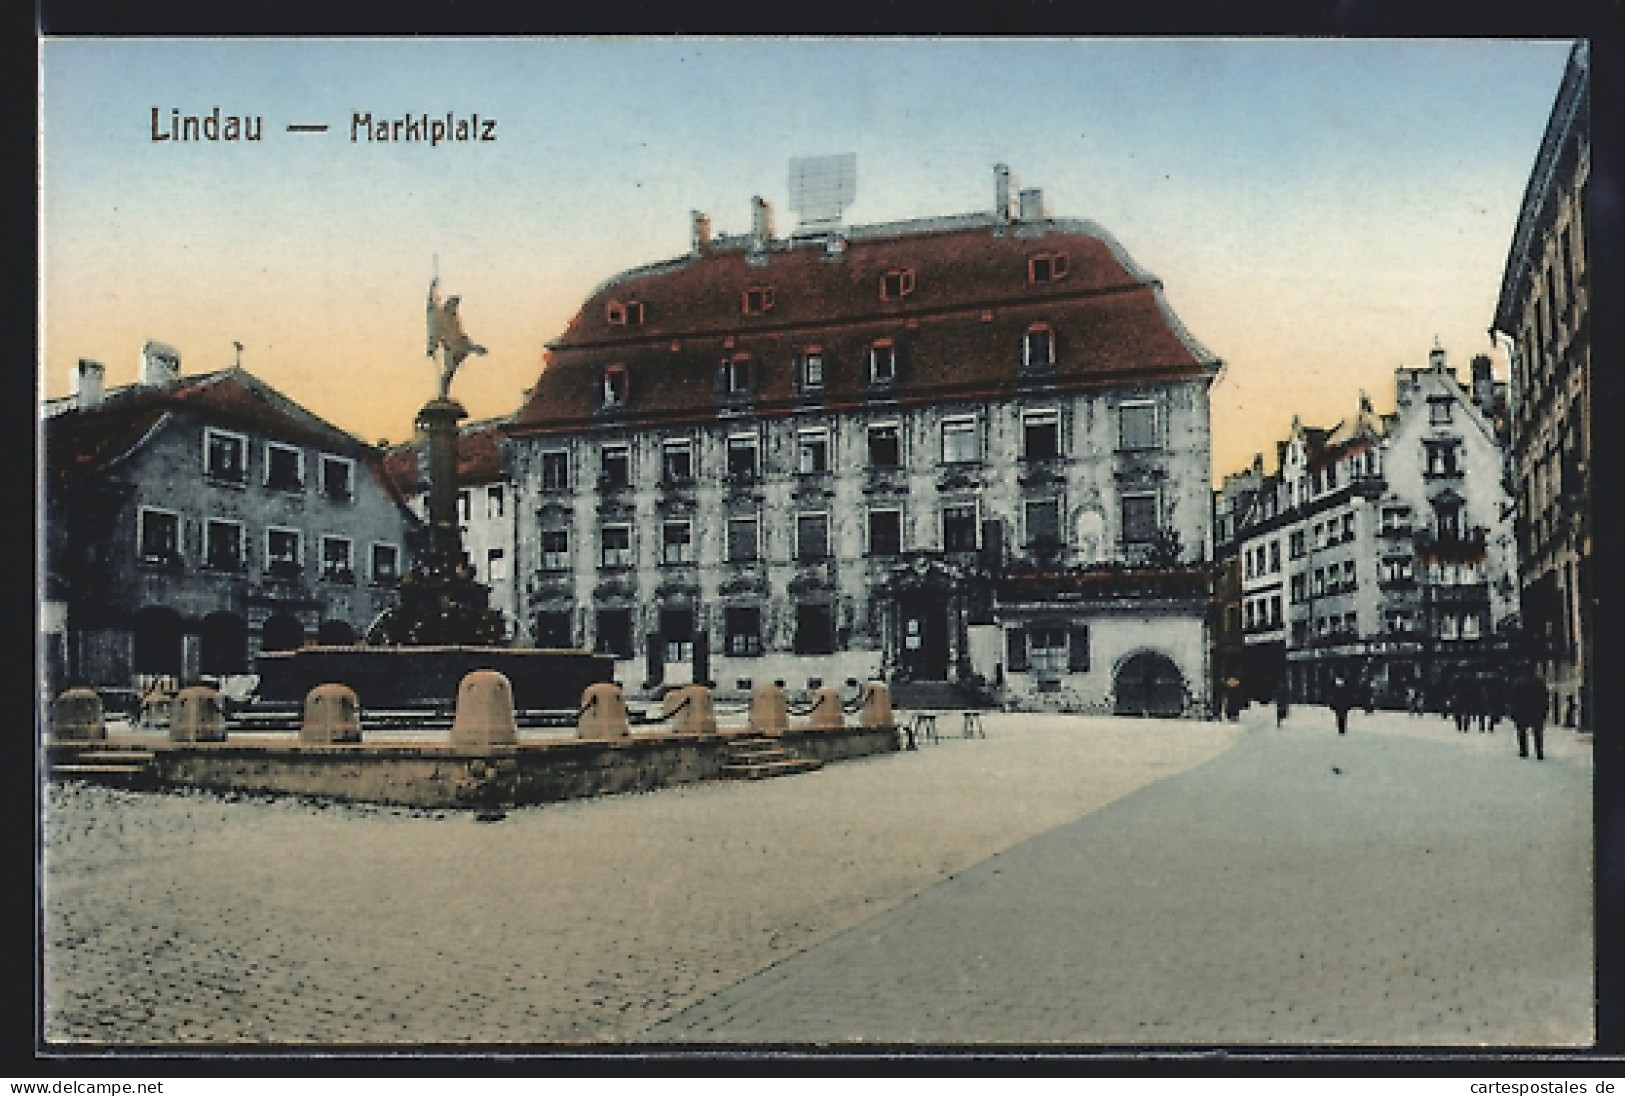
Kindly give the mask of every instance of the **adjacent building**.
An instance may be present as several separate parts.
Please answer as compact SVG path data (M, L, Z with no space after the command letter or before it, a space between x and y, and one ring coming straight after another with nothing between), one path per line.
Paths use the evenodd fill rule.
M1536 667L1550 691L1552 718L1571 728L1590 729L1593 620L1591 485L1591 335L1586 216L1589 187L1589 48L1583 41L1573 48L1523 199L1491 330L1505 339L1511 359L1511 413L1523 621Z
M584 645L619 656L621 681L653 687L700 678L729 693L769 679L795 687L872 676L976 685L1013 704L1163 714L1202 712L1209 694L1209 386L1220 364L1183 329L1160 287L1099 224L1049 217L1038 190L1017 191L1001 164L991 212L864 226L828 225L779 237L766 201L755 199L749 234L714 237L708 216L695 213L689 254L622 273L599 287L553 344L528 402L508 426L514 483L524 503L514 549L520 637L540 645Z
M251 673L257 652L293 648L307 642L352 643L393 603L414 521L382 473L379 451L307 411L239 367L182 377L178 351L152 341L142 348L140 383L108 389L101 363L79 362L74 396L47 404L44 431L45 587L43 600L46 686L54 692L68 679L110 689L130 688L158 675L185 682Z
M1268 699L1283 685L1295 700L1323 701L1336 678L1360 682L1379 703L1399 705L1418 695L1437 706L1458 679L1502 672L1520 619L1516 589L1517 559L1506 460L1508 438L1506 385L1494 379L1489 357L1476 356L1466 385L1436 346L1426 367L1396 370L1396 411L1379 417L1363 396L1357 415L1329 430L1294 421L1289 437L1277 445L1277 470L1266 477L1260 455L1246 472L1227 477L1214 505L1221 515L1219 556L1239 557L1244 690L1251 699Z

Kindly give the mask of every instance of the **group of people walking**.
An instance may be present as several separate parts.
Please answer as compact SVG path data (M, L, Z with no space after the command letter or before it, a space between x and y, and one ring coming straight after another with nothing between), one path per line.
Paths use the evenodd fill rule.
M1548 703L1547 688L1532 670L1525 668L1506 684L1497 680L1465 678L1459 680L1448 690L1447 701L1450 714L1459 732L1468 733L1476 722L1480 733L1493 733L1501 718L1510 717L1515 727L1520 757L1528 757L1531 740L1537 760L1544 760L1544 726ZM1347 734L1349 713L1354 707L1364 706L1368 712L1372 709L1369 693L1353 680L1338 675L1332 682L1326 699L1334 714L1338 734ZM1291 698L1285 681L1278 686L1275 696L1276 726L1281 727L1290 713ZM1413 692L1408 709L1414 714L1418 713L1417 693Z

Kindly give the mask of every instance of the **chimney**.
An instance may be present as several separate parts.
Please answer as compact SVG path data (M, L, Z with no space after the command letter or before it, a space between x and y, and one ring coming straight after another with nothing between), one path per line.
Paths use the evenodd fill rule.
M995 192L994 215L1000 222L1008 222L1012 219L1013 198L1016 182L1007 164L1001 163L995 166Z
M96 407L102 402L105 389L105 366L101 363L83 358L79 359L74 379L75 406L79 409L86 409Z
M143 347L141 353L141 384L150 387L166 387L176 382L180 375L180 355L178 350L165 344L149 340Z
M709 253L712 237L711 221L709 215L701 211L695 210L692 214L692 247L694 255L701 256Z
M1045 216L1043 205L1042 190L1038 188L1030 188L1019 191L1019 217L1022 222L1034 222L1043 220Z
M773 237L773 223L772 208L769 202L759 195L752 198L752 214L751 245L754 250L764 250Z

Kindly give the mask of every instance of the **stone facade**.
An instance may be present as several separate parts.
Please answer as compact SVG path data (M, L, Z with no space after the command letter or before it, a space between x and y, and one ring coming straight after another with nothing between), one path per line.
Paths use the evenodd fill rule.
M293 648L307 642L354 643L394 600L396 580L404 567L412 519L382 475L377 451L304 410L238 367L191 378L180 377L176 372L52 409L45 423L47 598L59 605L61 678L113 689L139 687L156 675L184 682L251 675L259 651Z
M1590 730L1594 587L1592 582L1590 277L1585 222L1589 184L1589 47L1582 41L1573 50L1525 194L1492 327L1507 340L1512 363L1512 423L1524 626L1537 670L1549 689L1552 719L1566 726Z
M1159 651L1197 697L1207 690L1206 593L1193 605L1152 595L1141 615L1112 598L1098 608L999 601L996 576L1014 572L1150 565L1159 545L1173 567L1195 565L1209 544L1209 385L1219 365L1182 330L1151 279L1095 224L1045 218L1035 195L1024 217L981 215L844 229L840 234L782 240L764 234L711 240L708 219L698 218L693 255L622 274L597 290L550 352L530 402L507 428L515 486L524 503L515 546L520 636L541 646L580 644L619 655L618 679L649 689L707 679L725 696L777 679L796 691L858 678L975 682L1016 703L1110 706L1112 664L1132 648ZM1007 660L1039 618L1093 649L1072 654L1060 687L1037 688Z

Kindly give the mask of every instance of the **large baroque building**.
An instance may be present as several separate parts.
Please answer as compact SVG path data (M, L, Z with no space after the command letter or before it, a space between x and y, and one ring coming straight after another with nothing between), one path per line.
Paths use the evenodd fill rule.
M1277 444L1277 471L1265 476L1261 455L1246 472L1227 477L1217 496L1221 558L1232 551L1240 558L1244 688L1252 699L1268 699L1284 684L1294 700L1323 701L1336 677L1359 683L1380 703L1398 704L1418 693L1437 706L1457 679L1502 672L1518 619L1517 562L1506 461L1507 427L1506 386L1493 378L1490 358L1475 357L1470 380L1464 384L1437 347L1425 367L1396 369L1395 412L1378 417L1363 396L1358 414L1330 429L1310 427L1295 419L1288 438Z
M689 254L621 273L597 289L549 350L531 397L508 427L515 484L526 508L517 530L515 569L521 637L541 646L583 645L619 655L621 680L651 687L699 678L727 693L776 679L794 688L871 676L974 684L1013 704L1173 714L1203 710L1208 693L1207 569L1199 564L1209 547L1209 387L1220 365L1187 334L1164 300L1161 287L1096 223L1048 217L1038 190L1015 191L1002 164L995 172L995 208L985 213L775 235L769 206L755 198L750 233L713 237L708 216L695 213Z
M413 520L383 474L379 451L312 414L239 367L182 377L178 351L151 341L142 350L139 383L108 389L101 363L80 361L74 396L45 406L44 684L54 692L67 680L126 690L158 675L188 681L250 674L258 651L295 648L306 642L354 643L394 600Z
M1539 671L1549 690L1552 718L1572 727L1591 729L1590 691L1593 635L1590 279L1585 229L1590 167L1589 116L1590 64L1587 44L1574 46L1526 189L1491 330L1505 337L1512 362L1512 425L1524 624Z

